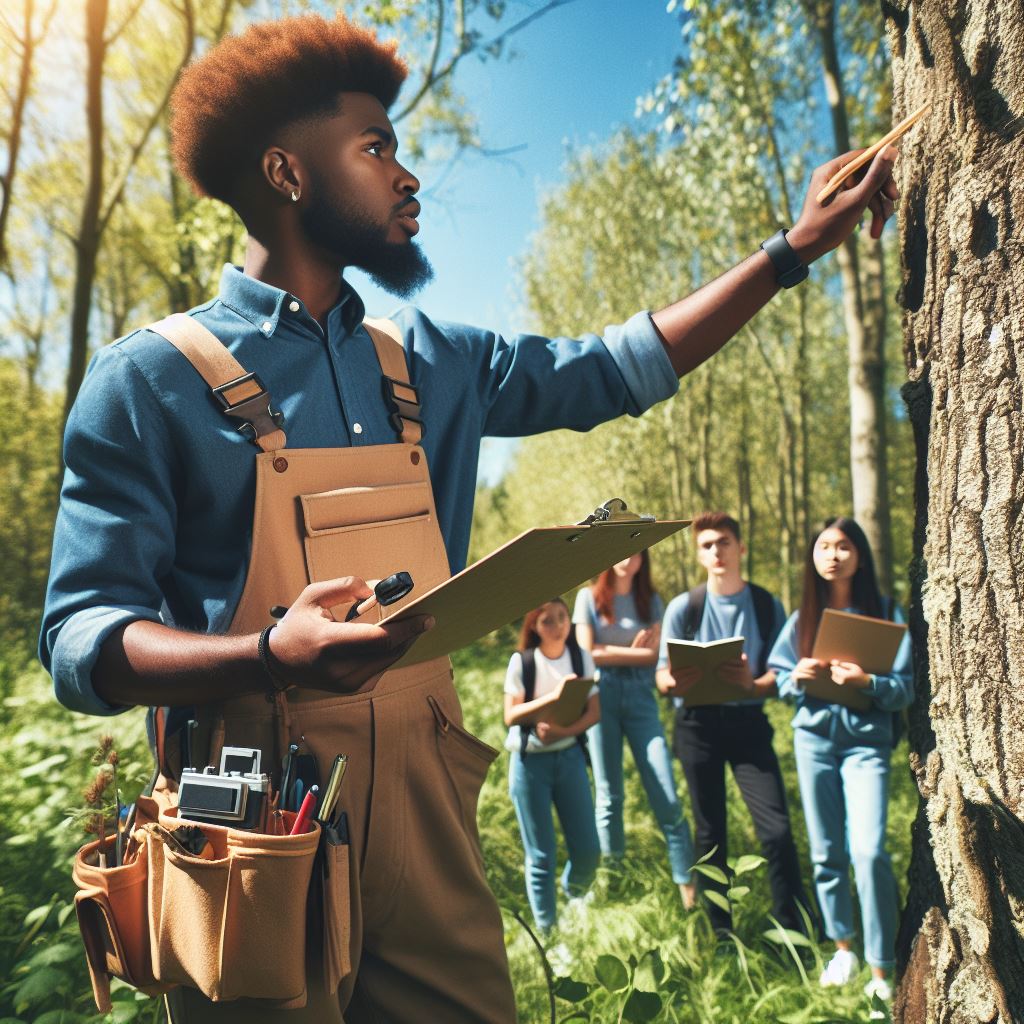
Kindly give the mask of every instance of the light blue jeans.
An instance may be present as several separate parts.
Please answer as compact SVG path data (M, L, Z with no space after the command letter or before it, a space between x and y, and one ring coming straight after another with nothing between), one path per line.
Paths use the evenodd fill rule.
M849 871L852 862L861 909L865 958L870 965L887 969L894 966L899 893L885 844L891 747L853 745L796 727L794 741L800 790L808 831L815 884L826 933L833 940L851 940L855 933Z
M570 747L562 750L530 753L523 760L517 751L510 755L509 789L518 819L525 852L525 870L527 894L536 923L543 932L549 930L556 922L556 885L557 847L551 807L557 811L569 857L560 881L566 895L575 896L585 892L593 880L600 857L600 848L595 824L593 801L583 752L576 742Z
M692 835L678 798L670 751L658 712L657 702L649 675L603 668L600 675L601 719L589 730L591 755L597 795L597 826L602 852L606 857L621 858L625 856L623 750L623 740L628 740L644 788L656 820L665 835L672 878L678 885L691 880L690 869L695 859Z

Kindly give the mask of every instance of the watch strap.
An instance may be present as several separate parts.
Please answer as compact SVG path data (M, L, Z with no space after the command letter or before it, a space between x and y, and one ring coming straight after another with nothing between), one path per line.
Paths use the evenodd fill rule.
M792 288L807 278L809 273L808 267L802 263L798 255L787 240L785 229L780 229L777 233L762 243L760 247L765 251L772 263L775 270L777 283L784 288Z

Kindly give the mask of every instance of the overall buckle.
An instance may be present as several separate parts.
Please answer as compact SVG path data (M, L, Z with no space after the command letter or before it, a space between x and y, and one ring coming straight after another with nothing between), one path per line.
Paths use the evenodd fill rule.
M248 373L222 385L212 388L212 392L222 407L222 411L228 416L241 422L237 429L251 441L255 442L259 438L267 435L282 427L285 421L283 413L272 409L270 395L260 379L255 373ZM239 388L243 389L241 399L232 401L231 393ZM253 386L257 389L254 394L252 390Z
M385 402L390 412L389 423L396 433L401 434L404 428L404 421L412 420L420 425L421 437L426 433L417 388L412 384L383 375L382 379Z

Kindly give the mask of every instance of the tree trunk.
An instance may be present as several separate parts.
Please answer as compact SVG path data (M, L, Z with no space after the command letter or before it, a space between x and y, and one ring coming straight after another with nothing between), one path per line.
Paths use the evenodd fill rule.
M92 294L101 234L100 221L103 192L104 163L103 70L107 46L105 35L108 12L108 0L88 0L86 7L87 68L86 73L86 115L88 130L88 175L75 244L75 272L69 346L69 354L62 431L84 375L88 350L89 322L92 306Z
M859 266L857 236L853 235L836 250L843 290L843 310L849 350L850 460L854 515L864 530L875 554L880 581L885 590L891 590L891 544L889 529L885 435L884 356L877 348L875 333L868 330ZM841 153L851 149L844 87L835 34L835 0L816 0L811 7L820 42L825 90L831 114L836 150Z
M910 866L910 891L898 943L901 978L894 1010L895 1020L908 1024L1020 1021L1024 1016L1024 739L1024 518L1022 386L1018 368L1024 358L1024 245L1024 191L1020 171L1024 157L1024 12L1019 1L917 3L889 0L884 4L892 46L897 118L930 99L933 108L923 125L904 140L897 172L902 193L901 226L905 352L910 381L905 390L918 448L915 548L911 617L917 669L917 699L910 711L911 762L921 797Z
M11 40L20 46L20 53L17 84L12 104L10 124L6 132L7 148L7 166L0 180L0 268L10 272L9 255L6 245L7 229L12 203L26 109L34 68L35 52L39 39L33 35L34 0L23 0L23 36Z

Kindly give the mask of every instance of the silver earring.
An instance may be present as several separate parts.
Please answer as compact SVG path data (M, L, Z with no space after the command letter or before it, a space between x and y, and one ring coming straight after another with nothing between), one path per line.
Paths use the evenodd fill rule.
M293 202L297 202L299 198L299 194L298 190L292 190L290 195Z

